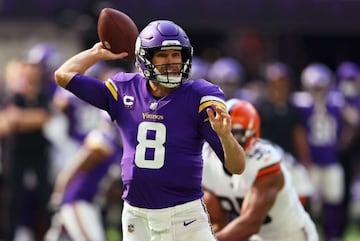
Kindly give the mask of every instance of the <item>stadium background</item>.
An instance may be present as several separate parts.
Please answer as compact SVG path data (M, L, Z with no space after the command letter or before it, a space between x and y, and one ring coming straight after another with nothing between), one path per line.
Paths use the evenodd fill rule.
M140 29L153 19L171 19L183 26L189 34L195 49L195 55L211 58L221 55L230 55L238 57L246 69L249 79L256 78L256 69L267 60L280 59L290 64L294 69L295 73L299 73L309 62L316 61L324 62L334 69L341 61L348 60L360 63L360 0L276 0L272 1L260 0L243 1L239 0L192 0L170 1L157 0L107 1L85 0L0 0L0 72L6 62L13 57L20 56L26 48L37 42L53 42L68 56L97 42L96 27L97 15L103 7L113 7L125 12L134 19ZM350 227L348 240L360 240L360 235L358 227Z
M96 21L99 10L105 6L112 6L122 10L131 16L135 21L140 29L152 19L165 18L172 19L184 27L190 35L197 55L201 55L209 48L220 48L222 54L236 55L243 59L243 64L247 67L250 79L254 73L253 69L262 61L273 58L281 59L291 65L297 73L310 61L322 61L334 68L338 63L344 60L351 60L356 61L360 53L360 14L360 0L278 0L272 1L256 0L248 1L226 0L196 0L168 1L154 0L150 1L140 0L127 1L71 0L54 1L40 0L1 0L0 5L0 37L1 63L11 54L16 53L24 47L39 39L51 40L58 43L66 54L71 55L76 49L91 45L97 40L96 31Z

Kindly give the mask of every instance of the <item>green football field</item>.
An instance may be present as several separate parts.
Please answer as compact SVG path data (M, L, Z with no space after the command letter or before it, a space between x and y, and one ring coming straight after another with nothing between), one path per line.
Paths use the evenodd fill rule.
M360 241L360 224L357 224L353 223L348 226L346 234L343 240L341 241ZM324 241L323 240L321 237L321 230L322 229L318 228L319 231L320 241Z
M346 235L343 241L360 241L360 226L359 224L355 225L357 224L351 224L351 226L350 224L346 233Z
M359 225L352 225L348 228L348 232L346 234L344 241L360 241L360 229Z

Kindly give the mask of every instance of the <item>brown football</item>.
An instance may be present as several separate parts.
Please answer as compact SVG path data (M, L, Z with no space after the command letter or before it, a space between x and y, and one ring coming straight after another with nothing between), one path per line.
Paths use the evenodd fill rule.
M139 33L136 25L130 17L124 13L118 10L111 8L105 8L101 10L98 19L97 30L99 39L103 43L104 47L115 53L127 52L129 55L124 59L129 60L133 60L135 56L135 43Z

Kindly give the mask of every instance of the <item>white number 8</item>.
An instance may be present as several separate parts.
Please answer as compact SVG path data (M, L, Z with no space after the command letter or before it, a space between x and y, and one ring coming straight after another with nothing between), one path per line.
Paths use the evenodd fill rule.
M135 163L138 167L143 168L156 169L160 169L164 165L165 155L165 149L164 145L166 138L166 129L165 125L161 123L151 122L143 122L138 126L138 130L137 141L140 143L136 146L135 157ZM145 154L148 147L154 149L154 158L151 160L145 159ZM155 131L155 139L148 139L147 136L148 131Z

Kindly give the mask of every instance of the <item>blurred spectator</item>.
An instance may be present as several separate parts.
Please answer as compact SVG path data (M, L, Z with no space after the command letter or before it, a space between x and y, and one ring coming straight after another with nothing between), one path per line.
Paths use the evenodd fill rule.
M263 138L268 139L277 144L287 152L291 154L308 169L310 168L310 159L308 146L306 138L306 134L297 109L291 101L291 95L293 92L293 81L290 67L284 63L279 61L273 61L265 65L263 72L266 87L264 95L257 99L255 105L260 115L262 122L261 126Z
M349 222L349 208L352 200L351 191L352 184L355 183L355 179L358 174L360 174L358 165L360 160L360 135L359 131L360 125L360 67L356 63L349 61L344 61L339 64L336 70L336 76L337 90L345 97L345 107L343 112L348 117L344 118L352 123L344 122L343 132L340 149L340 161L343 166L345 174L343 209L343 219L341 233L344 234Z
M20 84L14 94L10 99L4 110L11 129L4 141L4 161L6 166L4 187L8 188L6 207L7 235L6 240L41 240L44 233L48 225L49 217L46 208L47 199L49 195L50 185L48 178L49 157L48 154L49 143L43 133L42 129L50 115L50 101L47 94L43 92L43 68L41 65L28 62L23 62L21 66L19 79L12 79Z
M105 209L107 193L111 185L116 179L120 180L120 163L122 147L120 138L115 126L108 117L104 117L98 127L90 132L86 137L81 147L71 159L68 166L63 169L59 174L57 178L51 200L51 206L59 210L54 215L52 219L52 224L46 236L45 241L58 241L60 237L66 236L73 240L106 241L106 237L101 212ZM119 217L122 214L118 213ZM117 205L120 205L118 201Z
M344 102L341 95L337 92L331 91L334 83L334 77L332 71L325 65L321 63L311 63L301 72L301 81L305 91L297 93L294 97L295 102L300 111L302 120L306 127L308 142L310 149L312 164L310 172L311 179L315 188L315 192L313 205L319 204L317 210L313 206L312 210L315 215L319 214L317 211L320 211L320 224L322 226L324 241L332 241L341 240L342 213L343 211L341 204L344 197L344 172L339 160L338 151L343 124L343 120L342 111L344 107Z

